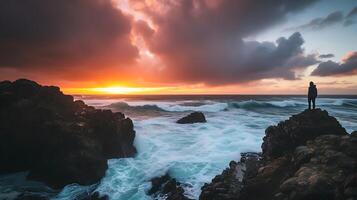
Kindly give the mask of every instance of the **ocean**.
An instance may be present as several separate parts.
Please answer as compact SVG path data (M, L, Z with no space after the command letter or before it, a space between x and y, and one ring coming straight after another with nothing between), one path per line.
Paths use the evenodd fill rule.
M305 96L264 96L234 95L216 95L202 96L187 95L153 96L75 96L88 104L97 108L109 109L122 112L133 120L136 136L134 144L139 152L134 158L113 159L108 161L109 167L105 176L99 184L90 186L82 186L75 184L67 186L52 198L57 200L74 199L94 188L102 194L108 194L111 200L140 200L153 199L145 193L151 187L150 179L167 173L184 185L185 193L189 198L198 199L201 187L228 166L231 160L240 160L240 152L257 152L261 150L262 139L266 128L288 118L292 115L300 112L307 108L307 100ZM336 117L349 133L357 129L357 96L319 96L316 103L317 107L328 111L330 115ZM23 179L23 174L19 174L0 177L0 194L11 196L25 187L34 187L35 183ZM207 123L187 124L176 124L176 120L194 111L201 111L206 115ZM37 192L53 194L50 188L42 189Z

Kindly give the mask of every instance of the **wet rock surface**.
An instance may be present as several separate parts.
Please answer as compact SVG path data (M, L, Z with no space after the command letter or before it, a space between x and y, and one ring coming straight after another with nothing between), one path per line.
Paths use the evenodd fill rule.
M206 122L206 120L204 114L201 112L194 112L178 120L177 123L182 124L187 124L198 123L202 123Z
M323 111L319 109L313 110L306 110L296 115L294 115L287 120L279 123L278 125L268 127L265 132L265 137L263 138L262 151L265 158L268 159L276 158L282 156L286 154L291 154L297 146L303 145L309 140L316 138L317 136L324 135L332 134L337 135L345 135L348 133L346 131L339 123L334 117L328 115L327 111Z
M157 177L151 179L152 186L150 190L149 190L147 194L151 196L155 199L160 199L164 198L167 200L190 200L188 197L184 196L184 190L181 185L181 183L177 181L173 178L171 177L167 174L163 175L165 176Z
M136 152L133 142L135 135L132 121L121 113L114 113L109 110L99 110L87 105L82 101L74 101L72 96L63 94L57 86L42 86L32 81L22 79L12 82L8 81L0 82L0 173L11 173L21 171L29 171L28 178L41 181L56 189L71 183L78 183L84 185L95 183L103 177L107 168L107 159L133 156Z
M221 199L223 200L238 199L240 193L243 186L242 182L244 178L254 177L256 174L260 165L261 153L252 153L242 153L241 156L240 162L231 161L228 168L227 168L219 175L212 179L212 182L208 184L206 183L201 189L202 191L199 198L201 200L216 200Z
M249 200L301 200L305 199L310 200L320 199L329 200L357 199L357 136L356 132L348 135L335 118L329 116L327 111L315 110L313 111L305 111L292 117L276 126L269 127L266 131L266 135L262 147L263 152L261 159L257 159L248 164L243 155L240 162L236 164L230 164L230 168L226 169L222 174L215 177L210 184L206 184L202 189L200 200L226 199ZM236 176L239 171L243 172L242 178Z

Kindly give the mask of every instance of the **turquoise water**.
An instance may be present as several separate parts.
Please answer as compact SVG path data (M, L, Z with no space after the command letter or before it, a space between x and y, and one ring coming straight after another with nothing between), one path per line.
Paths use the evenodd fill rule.
M128 116L133 119L136 132L135 145L139 151L135 158L116 159L108 160L109 168L100 183L91 187L85 187L74 184L64 188L59 194L55 195L54 199L74 199L90 188L94 188L102 194L107 194L112 200L131 200L152 199L145 194L150 187L150 179L168 173L179 181L184 184L185 195L191 198L197 199L200 193L200 188L227 167L230 160L239 160L241 152L252 151L260 151L264 131L269 125L273 125L305 109L307 105L306 99L302 97L270 97L258 96L254 97L244 96L229 96L195 97L186 96L182 97L156 97L110 98L76 97L82 99L88 104L100 108L105 108L123 112ZM317 100L318 106L329 111L331 115L335 116L348 131L357 130L357 99L353 97L344 98L326 97ZM201 111L205 113L207 123L191 124L175 124L176 120L192 111Z

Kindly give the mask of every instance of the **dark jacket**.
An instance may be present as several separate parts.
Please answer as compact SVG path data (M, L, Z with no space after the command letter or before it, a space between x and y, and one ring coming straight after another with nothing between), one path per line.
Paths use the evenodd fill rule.
M316 98L317 96L317 90L316 85L312 85L314 86L310 86L308 90L308 98Z

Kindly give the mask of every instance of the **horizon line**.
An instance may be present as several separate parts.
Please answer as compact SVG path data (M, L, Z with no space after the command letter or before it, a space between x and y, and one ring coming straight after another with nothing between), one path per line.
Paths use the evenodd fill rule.
M66 95L79 96L307 96L307 94L229 94L231 93L223 94L212 93L202 94L106 94L102 93L104 94L68 94ZM317 96L357 96L357 94L320 94Z

